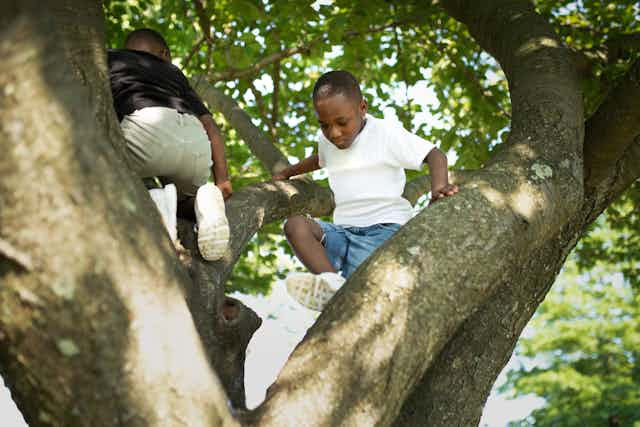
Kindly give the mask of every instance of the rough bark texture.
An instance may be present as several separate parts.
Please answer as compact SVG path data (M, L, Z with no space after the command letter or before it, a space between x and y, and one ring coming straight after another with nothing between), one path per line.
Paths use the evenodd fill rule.
M3 22L1 35L0 96L0 239L17 252L27 254L32 263L27 268L10 257L0 256L0 365L14 398L30 425L150 425L167 421L173 425L210 425L233 424L222 388L210 369L179 285L190 280L178 261L142 184L126 168L107 85L101 5L77 1L46 3L25 1L3 3L0 10Z
M47 8L31 0L0 5L0 150L0 368L21 410L31 425L234 425L223 386L236 407L243 407L242 366L246 344L261 320L237 301L224 297L223 286L247 242L263 224L297 213L327 214L333 207L331 192L305 180L263 183L238 190L226 205L233 238L228 252L220 262L207 263L198 256L190 222L181 222L179 234L185 247L177 256L141 183L127 171L122 141L108 95L100 5L68 0ZM527 1L497 0L483 2L452 0L441 2L503 66L512 93L513 121L509 140L486 169L450 175L461 187L460 194L425 210L375 253L342 288L292 355L261 407L240 417L249 425L475 425L493 381L510 355L518 335L543 298L569 252L590 222L640 175L640 152L637 66L623 87L587 124L585 164L588 172L583 180L583 111L571 56ZM276 171L286 159L232 102L207 88L199 87L211 105L220 109L270 171ZM408 185L406 196L414 201L426 187L427 177ZM599 155L611 143L614 155ZM616 109L625 104L624 116ZM220 383L208 364L219 373Z
M585 173L587 178L597 185L604 181L611 171L612 167L620 158L635 136L640 134L640 122L637 117L637 113L640 109L640 60L636 62L623 81L609 95L591 119L586 123L585 162Z

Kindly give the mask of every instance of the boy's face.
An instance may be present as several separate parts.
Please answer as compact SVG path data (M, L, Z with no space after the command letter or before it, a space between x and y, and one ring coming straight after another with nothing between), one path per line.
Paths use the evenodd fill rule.
M350 147L359 133L362 129L367 111L367 105L363 98L359 102L342 94L338 94L331 96L318 99L314 102L317 117L324 136L335 146L339 149L346 149Z

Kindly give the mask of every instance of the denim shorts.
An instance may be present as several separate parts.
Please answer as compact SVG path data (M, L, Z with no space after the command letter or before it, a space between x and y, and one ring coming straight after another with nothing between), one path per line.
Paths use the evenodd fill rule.
M343 277L348 278L355 270L358 266L368 258L370 254L392 236L401 226L400 224L392 223L375 224L370 226L364 227L342 226L322 221L316 220L324 232L322 243L325 248L329 260L336 271L340 271Z

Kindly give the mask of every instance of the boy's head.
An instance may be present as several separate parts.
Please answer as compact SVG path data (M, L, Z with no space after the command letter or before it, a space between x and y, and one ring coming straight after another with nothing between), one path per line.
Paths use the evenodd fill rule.
M171 62L171 55L169 47L163 37L157 32L151 29L145 28L132 31L127 36L125 43L125 48L134 50L143 51L154 55L167 62Z
M323 133L328 140L339 149L345 149L350 147L357 136L364 126L367 109L367 105L362 95L357 79L347 71L338 70L323 74L316 83L313 90L313 104Z

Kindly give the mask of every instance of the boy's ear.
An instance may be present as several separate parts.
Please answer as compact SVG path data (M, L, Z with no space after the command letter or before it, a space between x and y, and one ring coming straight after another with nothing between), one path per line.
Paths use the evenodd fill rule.
M366 101L363 97L360 103L359 109L361 113L363 116L367 113L368 109L368 106Z
M171 55L170 50L166 48L162 48L162 54L161 54L163 59L168 62L171 62Z

